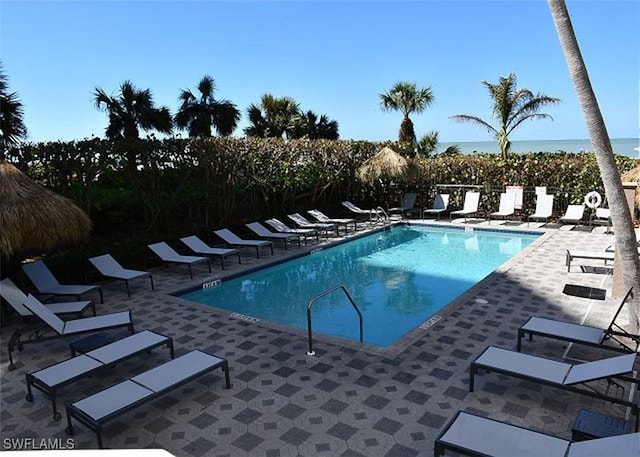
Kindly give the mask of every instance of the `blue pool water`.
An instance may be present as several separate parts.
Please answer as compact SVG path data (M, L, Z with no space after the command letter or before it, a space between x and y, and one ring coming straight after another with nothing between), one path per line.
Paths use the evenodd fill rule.
M346 286L363 314L365 343L386 347L423 322L455 298L463 293L540 236L511 232L447 229L415 225L410 227L395 227L389 231L374 234L246 275L229 280L216 287L198 290L181 295L183 298L237 313L307 329L306 308L309 300L327 290L341 284ZM337 291L315 302L312 313L314 331L359 340L359 331L357 315L343 293Z

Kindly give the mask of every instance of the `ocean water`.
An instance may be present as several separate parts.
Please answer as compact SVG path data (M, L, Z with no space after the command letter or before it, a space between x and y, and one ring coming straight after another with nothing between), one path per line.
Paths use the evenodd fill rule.
M589 139L570 139L568 140L542 140L520 141L512 141L511 151L516 153L539 152L555 152L559 151L579 153L580 152L587 152L591 150L591 144ZM481 153L499 153L499 147L497 141L483 141L479 142L446 142L440 143L437 152L441 154L448 146L455 145L459 146L463 154L470 154L476 152ZM636 158L640 158L640 138L617 138L611 140L613 151L617 154Z

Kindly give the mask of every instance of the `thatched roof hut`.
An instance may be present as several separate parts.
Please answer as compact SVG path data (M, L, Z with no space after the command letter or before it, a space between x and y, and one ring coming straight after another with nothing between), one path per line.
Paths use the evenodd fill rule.
M410 167L409 161L404 157L388 147L384 147L382 150L367 160L358 168L357 175L360 180L364 182L370 182L380 180L391 180L403 177Z
M69 199L55 193L34 182L11 164L5 161L0 161L0 257L7 259L22 253L40 252L84 241L89 237L91 222L87 215Z
M632 169L621 175L621 179L623 183L628 182L636 183L640 186L640 164ZM640 192L636 190L636 197L635 201L636 205L636 208L640 208Z

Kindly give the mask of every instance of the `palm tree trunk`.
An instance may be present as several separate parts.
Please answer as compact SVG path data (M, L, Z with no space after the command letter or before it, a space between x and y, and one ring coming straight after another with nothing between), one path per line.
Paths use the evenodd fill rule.
M549 5L555 26L565 57L572 80L580 102L609 203L615 236L617 256L621 267L625 288L635 287L637 298L640 294L640 265L633 222L625 196L619 172L616 166L609 136L592 87L584 61L582 57L567 8L564 0L548 0ZM629 323L630 330L636 333L640 327L640 311L639 300L635 297L632 301Z

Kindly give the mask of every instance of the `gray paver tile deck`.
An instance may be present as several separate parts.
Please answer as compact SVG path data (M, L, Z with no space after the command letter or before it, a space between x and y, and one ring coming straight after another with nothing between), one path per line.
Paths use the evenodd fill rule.
M459 408L473 411L569 439L571 423L582 407L622 417L624 409L596 400L496 374L478 377L476 392L468 393L469 364L488 344L514 348L517 329L531 314L603 326L618 301L611 298L601 301L563 295L565 283L610 289L611 276L597 272L582 272L578 265L567 274L564 259L566 248L604 250L614 239L598 231L590 233L551 229L543 241L497 271L440 313L441 319L429 327L410 332L393 352L359 347L357 343L337 344L335 339L319 337L315 340L316 357L307 356L306 332L249 320L166 295L172 291L198 286L219 277L223 273L216 264L212 274L196 268L193 282L181 268L163 267L153 271L157 290L134 286L130 300L120 285L106 283L104 305L98 305L99 314L131 308L137 329L149 329L174 337L177 354L199 347L229 359L233 388L224 390L222 376L216 372L184 386L158 400L127 413L105 427L105 442L108 447L127 448L161 447L178 456L393 456L432 455L434 437ZM2 370L0 437L65 438L64 423L51 420L50 402L38 391L32 404L25 400L24 374L68 357L67 343L59 339L26 347L16 354L16 371L9 371L6 343L15 326L9 325L0 329ZM166 351L160 350L128 361L61 391L62 400L73 401L167 360ZM523 351L559 359L592 359L616 353L590 348L569 347L561 342L540 338L523 342ZM224 274L232 274L301 252L306 248L276 249L276 256L263 256L261 262L244 252L242 266L229 261ZM95 436L78 424L74 439L79 448L97 448ZM310 242L307 250L318 246Z

